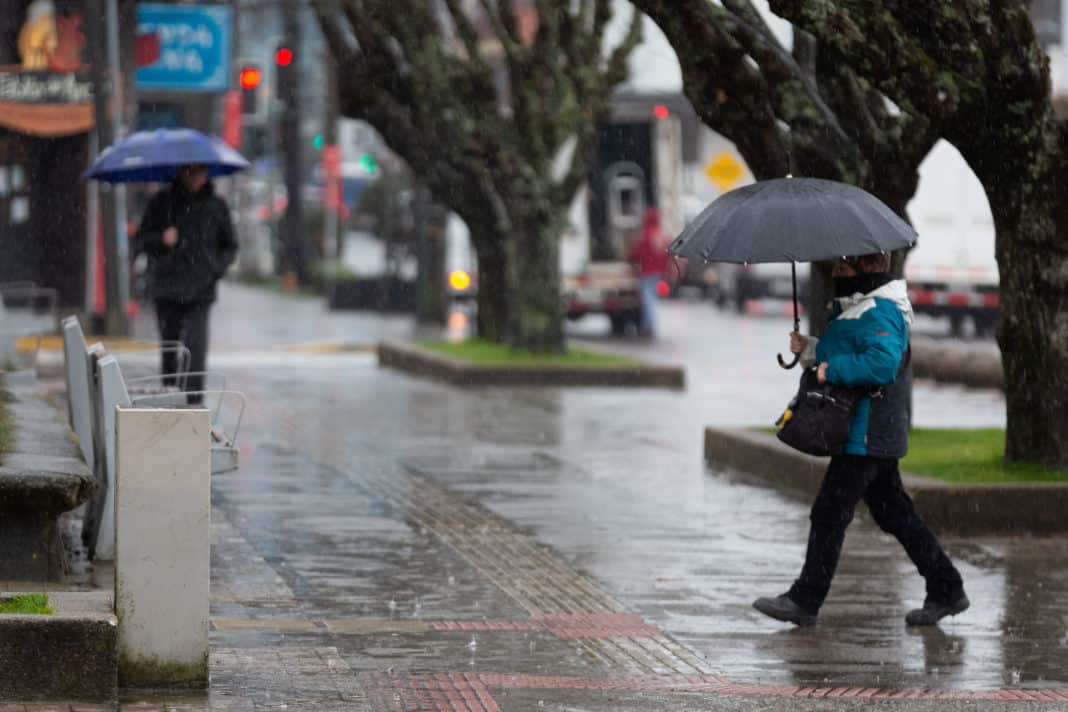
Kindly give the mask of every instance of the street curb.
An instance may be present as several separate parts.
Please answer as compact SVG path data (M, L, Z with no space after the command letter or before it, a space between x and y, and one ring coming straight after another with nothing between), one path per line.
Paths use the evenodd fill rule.
M965 350L949 347L941 347L933 344L913 342L912 347L912 363L913 375L918 378L927 378L946 383L954 383L977 388L996 388L1004 391L1005 385L1001 354Z
M681 389L685 388L685 368L644 364L637 366L489 366L473 364L466 361L435 353L411 343L383 342L378 346L378 364L460 386L532 385L537 386L604 386L647 387Z
M49 592L50 604L56 612L51 615L0 615L0 701L18 701L22 702L52 700L96 702L115 698L117 686L117 620L109 610L110 596L105 602L99 594ZM13 594L0 594L1 599Z
M1068 519L1063 513L1068 510L1068 483L1016 483L960 485L902 472L902 479L923 519L936 531L964 535L1044 535L1068 533ZM706 461L725 464L808 497L817 494L828 460L800 453L779 442L774 435L750 430L710 428L705 429L704 450Z

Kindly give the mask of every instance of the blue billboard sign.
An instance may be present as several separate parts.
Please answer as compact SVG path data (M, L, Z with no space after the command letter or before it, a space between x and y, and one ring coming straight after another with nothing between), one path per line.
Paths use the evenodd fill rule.
M231 10L227 5L167 5L146 3L138 5L138 52L141 65L136 74L136 85L140 89L217 92L229 89L230 79Z

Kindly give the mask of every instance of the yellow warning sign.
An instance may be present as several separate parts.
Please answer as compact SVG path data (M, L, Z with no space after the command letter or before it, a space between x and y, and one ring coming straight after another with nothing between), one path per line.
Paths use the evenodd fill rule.
M745 172L745 166L729 151L722 151L707 163L704 168L704 175L722 191L730 190L741 180Z

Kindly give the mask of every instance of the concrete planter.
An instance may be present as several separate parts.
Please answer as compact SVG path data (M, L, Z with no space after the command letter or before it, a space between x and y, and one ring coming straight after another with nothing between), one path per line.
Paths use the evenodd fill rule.
M0 615L0 701L16 701L25 702L41 700L86 701L105 701L115 698L117 677L116 656L117 629L109 595L98 593L49 593L50 603L55 611L54 615ZM12 594L0 594L0 600Z
M380 278L350 279L334 281L326 286L327 307L332 310L379 310L391 312L411 312L415 310L416 294L415 284L395 277L384 277Z
M65 555L58 525L59 516L87 500L95 489L95 479L84 462L61 415L33 390L33 386L14 386L8 389L15 398L9 405L12 416L14 435L11 451L0 458L0 580L59 581L65 573Z
M1005 385L1003 369L1000 354L968 351L949 347L944 347L928 344L912 344L912 366L914 376L918 378L929 378L940 382L953 383L979 388L996 388L1004 391Z
M678 367L642 364L635 366L555 366L525 365L491 366L475 364L433 352L410 343L384 342L378 346L378 364L461 386L493 386L497 385L518 386L615 386L673 388L680 389L685 387L685 369Z
M920 515L936 531L967 535L1043 535L1068 533L1068 483L1017 483L961 485L902 472L902 477ZM707 460L725 464L812 498L818 491L828 460L799 453L783 444L770 434L748 430L707 428L705 434L705 455Z

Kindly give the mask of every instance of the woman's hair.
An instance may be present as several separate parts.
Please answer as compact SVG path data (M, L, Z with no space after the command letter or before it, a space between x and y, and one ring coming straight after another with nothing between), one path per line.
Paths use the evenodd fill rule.
M876 253L846 258L845 260L857 273L882 273L890 271L891 263L891 257L890 253Z

